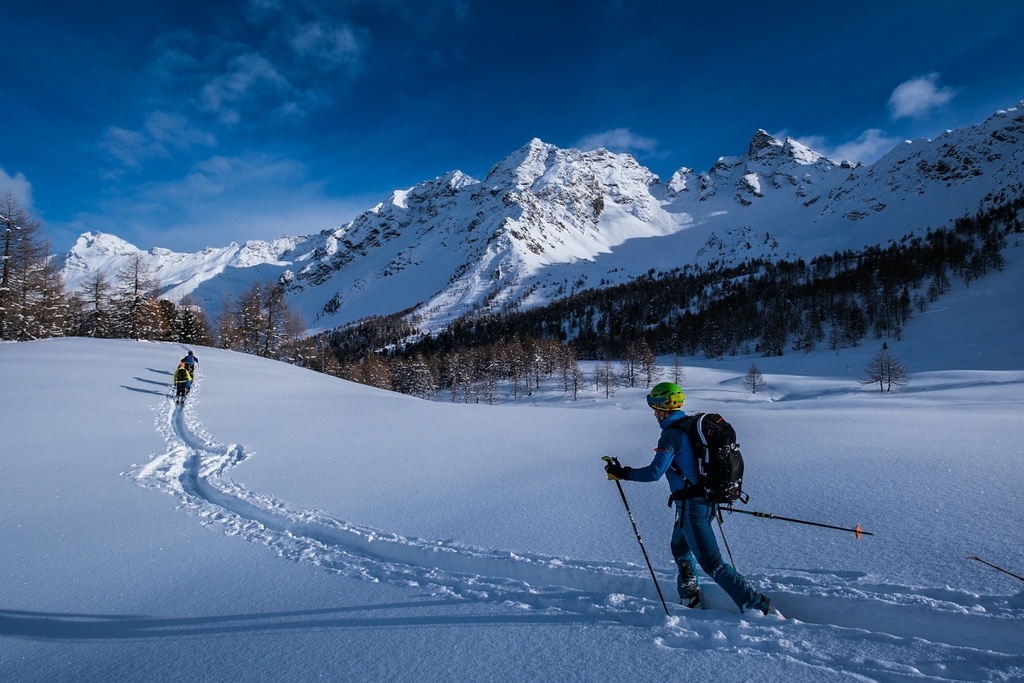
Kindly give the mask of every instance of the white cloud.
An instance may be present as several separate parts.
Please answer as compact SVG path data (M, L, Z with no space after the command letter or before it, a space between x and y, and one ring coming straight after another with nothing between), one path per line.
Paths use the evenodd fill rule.
M104 134L100 147L127 168L135 169L139 168L144 160L156 157L168 157L167 149L147 135L140 132L119 127L110 127Z
M180 150L187 150L195 146L212 147L217 144L214 136L191 125L185 116L158 111L149 114L141 132L113 126L105 131L100 147L127 168L138 169L144 161L154 158L168 158L172 155L168 147Z
M939 73L934 73L912 79L898 85L890 96L889 103L890 112L893 119L922 116L930 111L951 101L956 94L955 89L939 85Z
M205 109L216 114L223 123L237 123L241 118L240 110L243 105L260 101L266 96L276 97L292 90L290 83L269 60L255 53L246 53L234 57L229 61L226 72L211 79L202 90L202 101Z
M192 126L186 116L160 111L150 113L145 126L147 131L153 140L180 149L188 149L194 146L212 147L216 145L216 139L213 134Z
M866 163L871 163L890 151L903 140L889 135L881 129L868 129L854 140L840 144L828 156L833 159L844 160Z
M783 130L783 131L769 133L771 136L779 140L784 140L791 138L799 143L820 154L833 158L827 151L833 148L827 142L826 138L820 135L794 136Z
M634 134L629 128L618 128L587 136L575 143L573 147L586 151L602 148L615 152L627 152L632 153L636 151L650 153L655 151L657 147L657 140Z
M224 246L233 241L240 243L250 239L273 239L282 235L302 235L341 225L374 204L380 197L333 197L325 195L323 182L309 177L308 168L301 161L264 152L251 152L235 156L214 155L193 164L186 175L170 180L148 182L102 200L97 211L79 214L73 222L60 226L69 234L79 234L88 230L132 236L132 242L143 248L162 246L178 251L196 251L207 246Z
M22 173L17 173L13 176L9 174L2 168L0 168L0 193L10 192L21 203L21 208L29 212L32 212L32 185Z
M872 128L864 131L854 139L837 144L832 144L823 136L817 135L793 137L793 139L817 153L836 161L847 161L868 164L872 163L902 142L902 138L891 136L881 129ZM782 139L787 137L785 133L778 133L773 136Z
M333 27L322 22L310 22L298 28L290 41L291 47L299 57L323 67L341 67L358 68L364 49L364 42L350 26Z
M242 123L252 126L303 123L311 113L331 105L348 84L362 73L365 55L373 43L369 30L336 15L345 10L312 0L285 3L274 0L251 0L246 7L246 21L229 33L182 30L163 34L153 43L156 56L149 69L159 87L155 94L164 109L177 110L194 103L201 113L214 115L219 123L232 126Z
M196 198L226 197L237 198L242 204L246 201L254 202L280 190L293 191L302 184L306 174L305 166L295 160L273 156L265 153L252 152L237 157L214 156L196 163L189 174L179 182L165 184L155 189L157 198L162 194L180 199L185 204Z

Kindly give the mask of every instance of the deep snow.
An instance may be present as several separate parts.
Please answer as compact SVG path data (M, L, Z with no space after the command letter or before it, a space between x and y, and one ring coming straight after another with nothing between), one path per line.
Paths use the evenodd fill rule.
M1019 254L1013 249L1008 272L954 291L891 346L913 373L909 387L887 395L855 382L878 343L836 353L686 362L687 409L721 411L738 427L747 461L749 509L843 526L859 523L876 535L855 540L853 534L734 514L723 523L738 568L791 618L786 621L738 612L713 585L707 586L713 609L695 613L673 604L666 619L614 484L604 477L600 457L609 453L634 466L648 462L658 431L638 389L620 389L611 400L588 391L573 403L550 384L531 401L493 406L428 402L363 387L288 365L201 347L198 386L182 411L168 399L171 372L183 349L172 344L66 339L0 345L2 437L0 567L0 679L12 681L243 681L322 680L599 681L636 680L823 681L1024 680L1024 583L969 559L974 555L1024 574L1024 371ZM666 483L623 485L666 597L674 596ZM752 396L740 380L753 360L769 384Z

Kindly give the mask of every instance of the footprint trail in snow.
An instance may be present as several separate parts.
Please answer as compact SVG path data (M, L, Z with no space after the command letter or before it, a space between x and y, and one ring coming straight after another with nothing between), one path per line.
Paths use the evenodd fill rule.
M582 561L569 558L482 548L456 542L413 538L346 522L319 511L297 508L270 495L251 491L229 478L231 468L248 457L242 444L221 444L206 435L194 413L192 400L181 408L168 400L158 409L157 424L167 450L126 473L140 485L169 493L204 524L220 526L225 532L265 546L286 559L311 563L343 576L425 589L435 595L484 602L545 616L570 616L576 621L649 626L660 647L691 649L739 649L792 657L810 667L855 672L870 679L907 680L933 677L999 680L1024 674L1024 593L1010 597L973 595L949 589L922 589L884 584L858 573L832 573L822 570L793 570L751 578L766 590L790 620L738 614L725 594L705 579L707 599L714 609L694 612L677 605L669 606L674 616L666 620L646 569L638 564ZM669 598L675 577L660 572L659 579Z
M183 507L207 524L218 524L228 533L265 545L287 559L309 562L346 576L428 588L436 593L489 602L520 604L525 608L554 609L611 615L642 615L661 611L661 606L644 597L628 597L647 595L650 578L638 566L627 563L592 563L533 554L484 549L454 542L411 538L342 521L315 510L299 509L274 497L250 491L227 476L230 469L247 457L242 444L219 444L203 433L189 403L180 408L169 402L159 409L157 423L168 450L126 473L144 487L160 489L178 498Z

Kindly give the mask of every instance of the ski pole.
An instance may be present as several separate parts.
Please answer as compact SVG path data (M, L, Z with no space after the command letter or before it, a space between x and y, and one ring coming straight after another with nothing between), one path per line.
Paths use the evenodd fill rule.
M661 590L646 550L640 533L636 524L619 479L609 476L609 479L614 479L633 529L655 585L657 592L667 616L671 616ZM610 463L619 464L618 459L605 455L602 459Z
M804 520L780 516L769 513L750 511L730 507L725 509L729 512L734 512L751 515L756 517L768 519L773 519L838 530L852 532L858 540L862 535L875 535L871 532L863 531L859 523L853 528L848 528Z
M995 569L999 571L1007 574L1019 580L1024 581L1024 577L1011 572L1005 569L980 558L975 556L969 556L967 559L975 560L979 562Z
M715 505L715 517L718 523L719 531L728 554L730 560L730 564L735 568L735 564L732 553L725 534L722 522L722 516L720 506Z
M726 537L722 523L722 518L718 514L717 519L720 534L729 556L730 562L730 566L731 564L735 570L735 562L732 555L731 550Z

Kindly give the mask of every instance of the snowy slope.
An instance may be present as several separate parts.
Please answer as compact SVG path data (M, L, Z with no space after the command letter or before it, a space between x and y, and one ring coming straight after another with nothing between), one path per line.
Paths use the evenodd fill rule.
M854 381L875 347L772 358L735 358L709 365L686 360L687 409L722 411L741 431L751 509L843 526L861 523L872 537L735 514L723 523L738 568L791 617L786 622L738 612L713 585L707 587L713 609L693 613L673 604L666 619L614 485L603 477L600 455L617 455L626 464L646 464L658 431L638 389L620 389L611 400L587 391L574 403L549 385L530 403L484 406L418 401L254 357L200 347L198 385L182 411L168 401L170 373L184 349L171 344L71 339L0 345L0 410L5 422L0 478L4 531L0 536L0 672L11 681L589 680L602 681L721 679L769 681L1024 681L1024 583L967 558L975 555L1023 574L1024 531L1018 522L1024 499L1024 359L1019 291L983 281L946 297L942 314L916 317L894 349L914 374L906 391L882 395ZM663 591L672 597L667 485L625 482L624 487ZM769 384L754 397L740 380L755 360ZM1019 246L1007 256L1010 280L1024 268Z
M156 248L144 254L171 299L188 294L215 311L226 293L239 293L257 279L282 281L310 327L324 328L365 317L415 309L417 324L433 330L466 313L512 305L539 305L584 288L616 283L653 271L666 271L688 263L735 262L749 257L802 258L888 242L915 230L946 226L954 219L1024 191L1024 105L998 112L978 125L947 132L934 140L909 140L869 167L828 159L791 139L779 140L758 130L744 155L721 157L710 171L698 173L684 167L664 182L628 155L560 149L535 138L500 162L480 181L456 171L398 192L344 226L311 235L184 254ZM85 234L66 257L64 276L75 288L97 269L111 276L137 249L112 236Z

